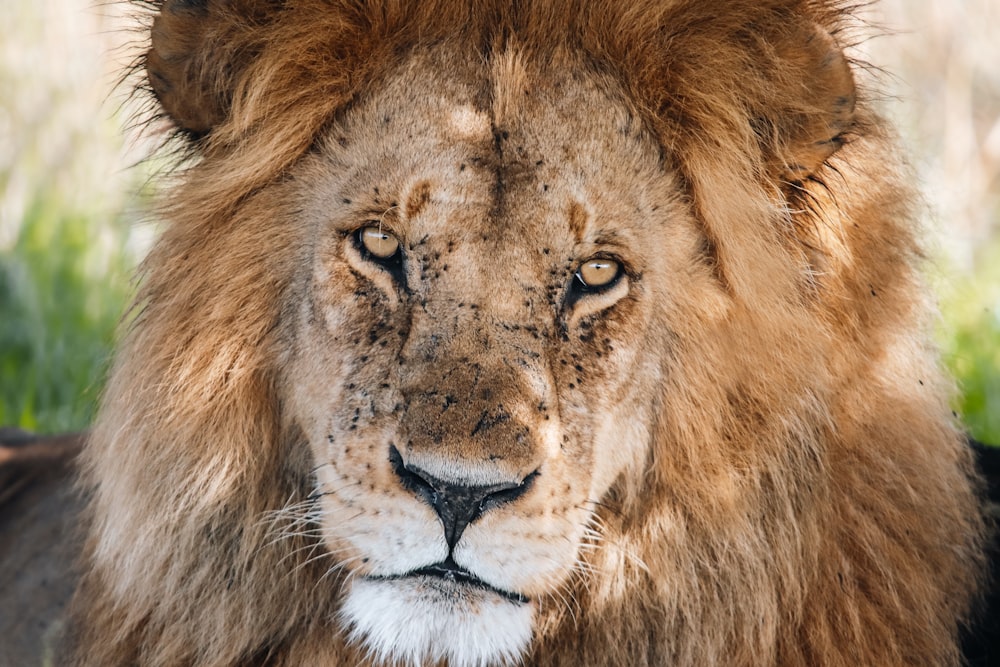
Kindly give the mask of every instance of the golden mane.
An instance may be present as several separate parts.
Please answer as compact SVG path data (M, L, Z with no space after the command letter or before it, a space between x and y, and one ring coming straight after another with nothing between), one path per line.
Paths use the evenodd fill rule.
M982 537L969 456L947 404L952 390L928 341L913 193L892 147L892 137L839 55L851 21L848 4L823 0L566 2L489 0L226 2L155 2L151 47L143 63L153 94L198 155L163 202L165 230L143 266L135 320L124 336L83 462L83 482L91 495L86 575L74 601L71 641L79 664L299 664L323 645L345 665L366 659L333 629L339 601L316 583L340 576L336 557L308 534L276 541L273 514L310 497L313 462L300 430L285 418L280 388L296 298L294 235L274 232L291 223L295 208L274 188L340 118L417 53L440 49L494 63L510 51L542 68L573 53L595 76L614 81L677 175L704 238L697 271L711 273L718 291L676 291L672 349L664 351L646 466L616 480L596 515L604 547L564 593L573 601L540 614L527 665L952 665L958 663L957 635L977 583Z

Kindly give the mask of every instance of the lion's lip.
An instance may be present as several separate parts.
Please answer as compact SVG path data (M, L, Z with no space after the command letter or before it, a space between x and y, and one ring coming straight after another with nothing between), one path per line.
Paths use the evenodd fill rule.
M488 591L506 599L512 603L523 604L530 602L529 598L522 594L498 588L479 578L459 565L450 556L444 561L420 568L401 575L371 577L371 578L385 581L398 580L414 577L431 577L454 583Z

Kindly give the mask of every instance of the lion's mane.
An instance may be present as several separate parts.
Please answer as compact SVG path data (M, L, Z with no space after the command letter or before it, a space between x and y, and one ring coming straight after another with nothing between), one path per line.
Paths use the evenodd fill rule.
M558 48L583 54L596 70L619 81L678 173L704 233L704 260L724 290L709 304L678 287L677 302L689 317L662 358L664 383L650 401L658 407L646 469L616 481L597 516L603 546L563 594L570 602L542 610L527 665L942 665L958 663L956 638L976 582L982 534L969 459L948 403L952 389L929 342L914 194L886 130L861 89L856 100L834 100L835 82L810 77L809 46L828 38L842 47L850 40L850 18L840 2L815 0L576 2L427 0L423 2L302 0L287 3L202 0L160 3L144 67L157 100L198 155L178 176L163 205L164 231L142 268L141 286L83 462L90 502L87 573L74 602L72 641L80 664L301 664L324 647L344 665L364 662L336 629L336 556L307 534L276 540L272 513L309 495L312 460L299 432L284 420L278 385L297 286L291 279L296 249L273 212L290 209L264 186L281 179L334 117L418 50L434 44L471 44L487 58L510 45L541 61Z

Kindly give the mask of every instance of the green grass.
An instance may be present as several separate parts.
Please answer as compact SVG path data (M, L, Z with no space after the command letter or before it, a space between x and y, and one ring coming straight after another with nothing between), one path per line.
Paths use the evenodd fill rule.
M84 428L92 420L113 343L114 330L129 295L129 275L136 260L135 229L125 223L126 211L139 209L137 198L122 194L133 190L146 169L124 170L144 152L123 142L121 126L130 109L118 110L122 102L112 94L112 55L124 36L113 19L110 4L100 8L83 0L3 0L5 20L0 21L0 425L16 425L45 433Z
M956 408L972 435L983 442L1000 445L1000 239L995 239L981 252L975 272L952 283L942 296L942 312L944 323L940 337L944 361L959 383L960 395Z
M121 224L100 224L85 212L68 209L55 197L37 198L29 207L14 246L0 254L0 425L15 425L45 433L85 428L93 415L113 343L115 329L128 295L130 263L124 250L126 234ZM104 234L106 243L95 243L92 235ZM119 248L108 247L117 240L122 242Z

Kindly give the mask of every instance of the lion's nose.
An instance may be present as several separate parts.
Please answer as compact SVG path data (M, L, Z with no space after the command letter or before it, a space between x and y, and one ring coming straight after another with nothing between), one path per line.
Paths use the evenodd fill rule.
M395 446L390 446L389 459L393 470L404 486L433 508L442 522L449 549L453 549L461 537L466 527L490 509L512 502L527 492L539 473L535 471L522 480L486 486L472 486L452 483L440 479L416 467L405 463Z

